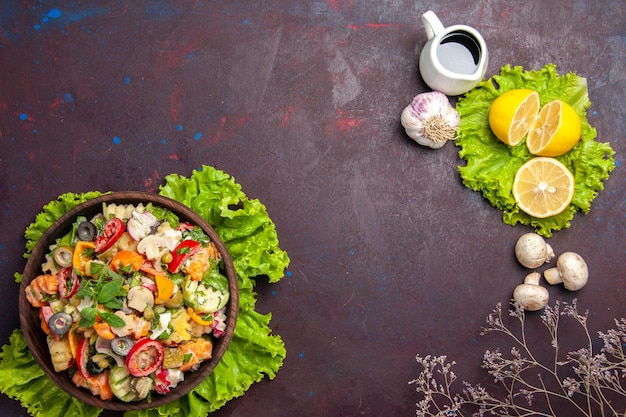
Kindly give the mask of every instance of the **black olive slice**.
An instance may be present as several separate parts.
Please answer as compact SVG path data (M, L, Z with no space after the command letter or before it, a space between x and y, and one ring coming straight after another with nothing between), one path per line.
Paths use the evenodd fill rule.
M94 241L96 237L97 231L95 225L88 221L83 221L77 226L77 230L78 238L83 241Z

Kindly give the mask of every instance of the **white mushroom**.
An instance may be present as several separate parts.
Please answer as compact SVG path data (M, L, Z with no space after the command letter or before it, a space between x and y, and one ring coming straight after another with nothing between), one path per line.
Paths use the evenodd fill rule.
M120 327L111 327L111 331L119 337L123 337L129 335L134 328L135 323L134 316L130 314L127 314L120 310L117 310L114 314L121 318L125 322L124 326Z
M551 246L539 235L535 233L526 233L519 238L515 247L515 253L518 260L522 265L528 268L536 268L547 262L554 258L555 254Z
M154 305L154 297L152 291L144 287L140 286L137 286L130 289L127 295L127 306L140 312L144 312L148 308L152 308Z
M536 311L545 307L549 300L549 293L547 289L539 285L539 282L541 278L541 274L537 272L532 272L525 277L524 282L516 287L513 293L513 299L526 310L531 311Z
M552 285L563 283L565 288L571 291L575 291L584 287L588 280L588 268L586 263L581 256L573 252L565 252L558 257L556 267L548 269L544 272L544 276L547 282Z

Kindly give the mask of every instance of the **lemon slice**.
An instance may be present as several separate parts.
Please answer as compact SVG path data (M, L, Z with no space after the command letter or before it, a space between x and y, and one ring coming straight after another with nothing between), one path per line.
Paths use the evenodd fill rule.
M537 92L529 89L514 89L502 94L494 100L489 111L489 123L492 130L498 139L510 146L514 146L520 143L532 126L539 111L540 105L539 96Z
M542 107L533 125L529 131L526 142L527 147L530 153L540 156L557 156L563 154L573 148L578 142L581 136L581 124L579 116L573 108L568 104L560 100L555 100Z
M566 167L556 159L548 157L536 157L528 161L519 168L514 179L512 191L514 198L520 209L531 216L538 218L545 218L559 214L567 208L573 199L575 187L574 177Z

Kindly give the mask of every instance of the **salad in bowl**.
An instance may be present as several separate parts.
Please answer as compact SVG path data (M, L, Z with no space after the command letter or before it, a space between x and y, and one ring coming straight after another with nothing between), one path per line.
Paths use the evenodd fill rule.
M233 333L238 307L237 278L228 252L214 230L198 215L181 204L167 198L143 193L111 193L89 201L70 211L56 222L40 240L31 255L24 272L20 294L20 316L26 340L44 371L64 389L84 401L102 408L125 410L151 407L184 395L210 373L225 351Z

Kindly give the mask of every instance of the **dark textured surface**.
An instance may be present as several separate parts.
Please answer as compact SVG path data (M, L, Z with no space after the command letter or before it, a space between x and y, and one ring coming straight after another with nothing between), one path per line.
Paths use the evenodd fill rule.
M273 313L271 328L284 339L289 354L275 380L261 382L217 412L215 416L353 416L414 415L416 394L408 382L418 375L415 354L444 354L458 362L456 374L473 382L490 383L479 366L484 350L499 344L497 339L479 337L485 317L498 301L505 303L526 272L514 259L513 243L528 228L505 226L498 211L461 184L456 167L462 163L452 142L436 152L419 146L405 136L398 116L414 95L427 89L417 74L416 54L426 38L419 17L432 8L446 25L461 23L476 27L484 36L490 51L489 78L507 63L534 70L553 62L561 73L572 71L587 78L592 106L587 114L601 142L611 142L618 165L587 215L577 214L570 227L549 240L557 252L576 251L587 259L591 272L590 285L574 295L556 287L550 288L552 298L569 301L577 296L580 308L589 309L591 330L605 330L624 314L625 257L624 170L626 20L623 1L367 1L345 0L311 1L268 0L260 1L166 1L101 2L3 1L1 6L0 57L0 264L3 313L0 317L0 344L19 326L15 272L25 268L23 232L43 205L65 192L137 190L156 192L168 173L187 175L205 163L232 174L248 196L262 200L276 224L282 246L292 259L286 278L277 284L258 283L258 310ZM17 402L3 395L0 399L2 416L27 415Z

